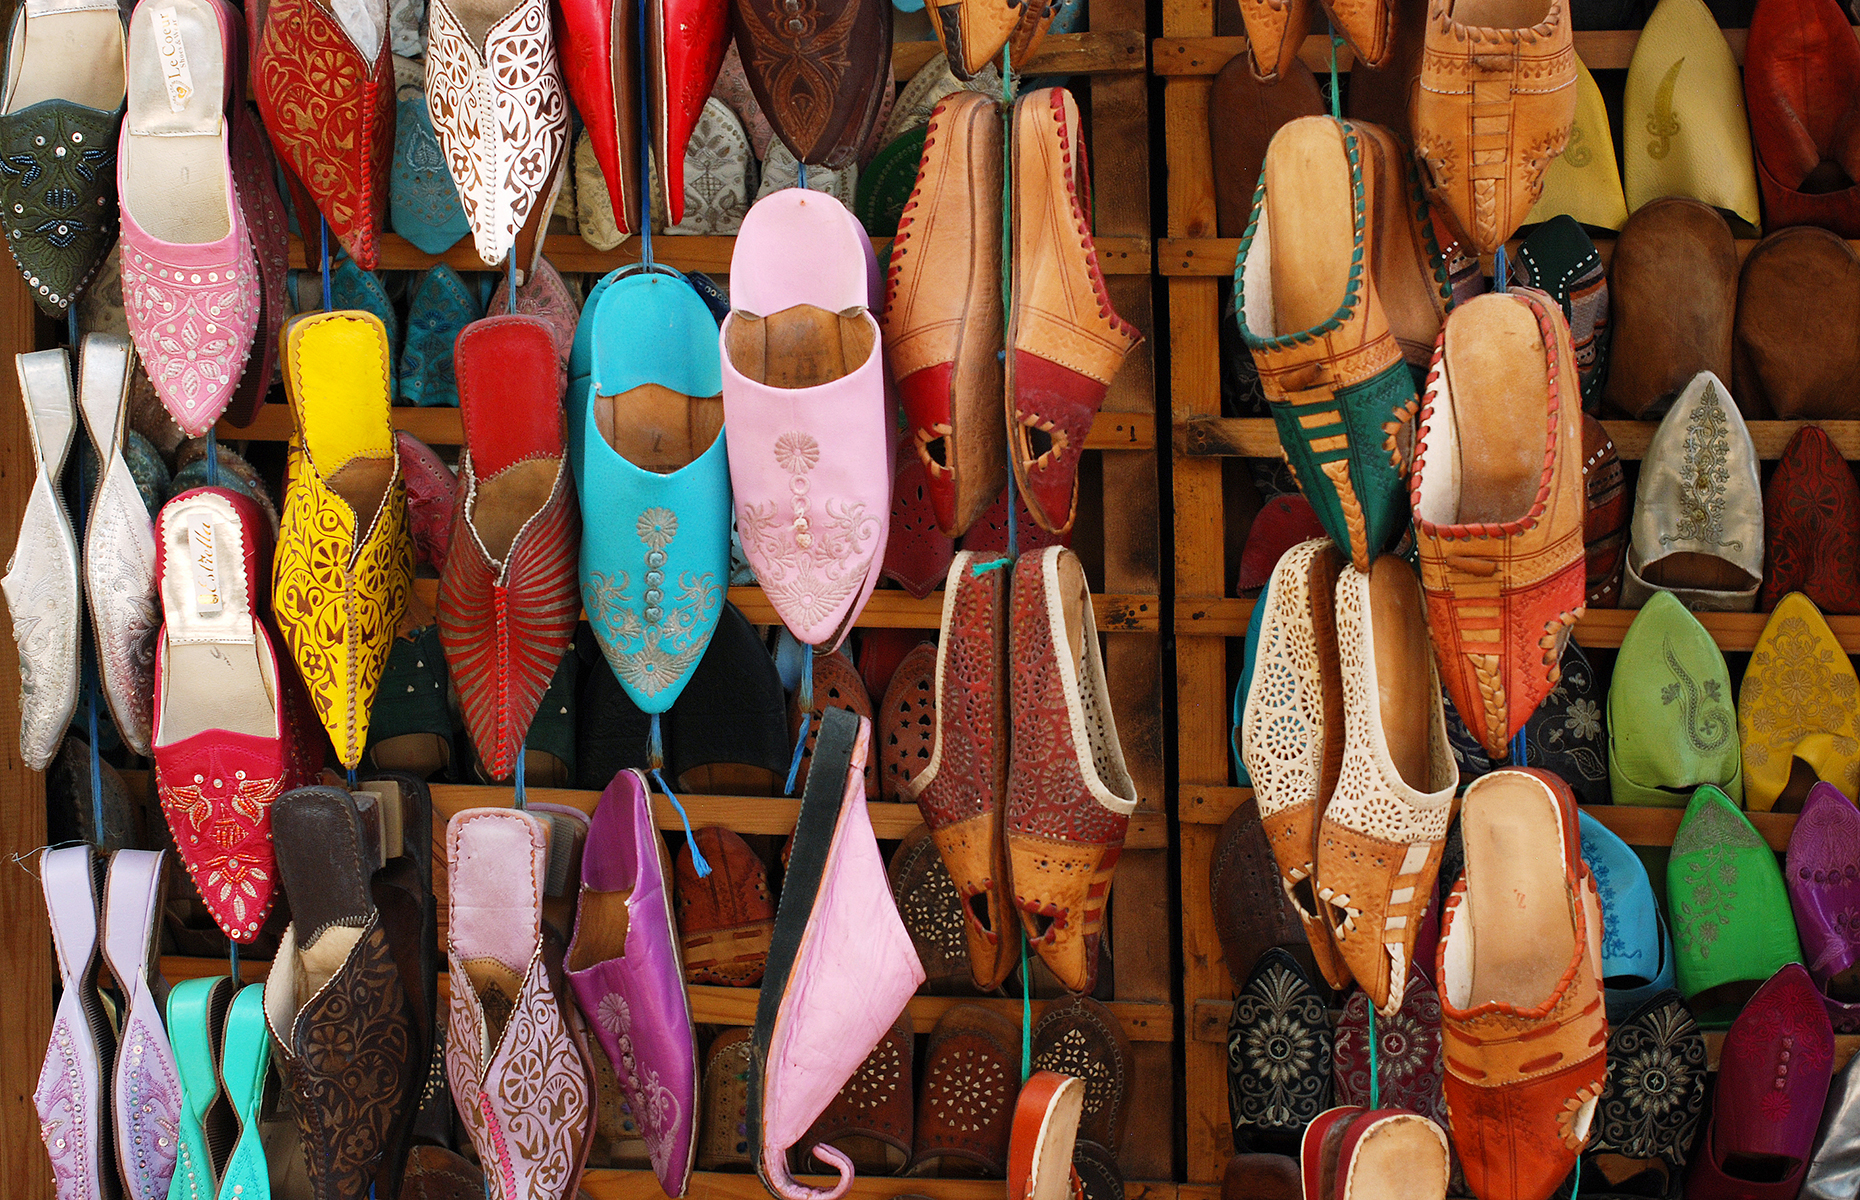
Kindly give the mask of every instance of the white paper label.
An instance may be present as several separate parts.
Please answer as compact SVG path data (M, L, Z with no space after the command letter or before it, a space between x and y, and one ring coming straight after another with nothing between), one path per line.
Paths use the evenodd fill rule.
M219 615L223 610L224 603L218 579L215 538L211 521L201 519L190 527L190 545L195 596L194 604L197 614L204 616Z
M154 21L160 59L171 110L176 113L182 113L195 92L177 13L174 7L165 7L154 10Z

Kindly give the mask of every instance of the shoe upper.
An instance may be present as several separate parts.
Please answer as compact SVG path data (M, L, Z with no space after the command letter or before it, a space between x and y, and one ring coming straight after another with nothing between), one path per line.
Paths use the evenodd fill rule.
M1860 1005L1840 1000L1829 994L1831 984L1860 959L1848 938L1840 915L1860 904L1860 863L1856 862L1856 847L1860 847L1860 811L1833 785L1823 782L1812 787L1789 839L1785 879L1810 975L1823 994L1830 1018L1840 1033L1860 1031Z
M1737 701L1738 735L1743 762L1746 807L1752 811L1772 811L1789 791L1794 764L1799 761L1846 796L1860 795L1860 717L1846 697L1860 697L1860 681L1833 631L1811 601L1797 593L1783 597L1770 616L1746 666Z
M1624 635L1610 682L1607 706L1608 766L1611 794L1614 804L1683 807L1701 784L1713 784L1741 805L1745 789L1728 668L1711 634L1669 593L1658 593L1645 604Z
M427 254L442 254L472 232L431 119L422 85L397 87L394 152L389 182L389 217L393 231ZM410 332L415 318L409 313Z

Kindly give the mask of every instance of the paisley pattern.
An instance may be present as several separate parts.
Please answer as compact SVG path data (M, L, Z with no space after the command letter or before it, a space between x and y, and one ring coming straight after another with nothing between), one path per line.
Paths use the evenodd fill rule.
M1717 679L1694 680L1668 638L1662 643L1663 657L1674 681L1661 687L1660 699L1663 706L1680 705L1684 731L1693 748L1701 754L1711 753L1725 746L1735 729L1728 698Z
M306 1000L288 1031L273 1030L274 1046L280 1054L315 1196L322 1200L369 1196L402 1107L414 1102L425 1064L415 1061L415 1026L379 916L372 920L348 958L322 989Z
M241 376L257 330L261 290L256 262L249 250L249 233L236 204L230 244L238 250L228 262L213 268L184 267L160 257L157 242L131 227L125 231L121 274L130 329L147 374L161 400L185 432L201 437L225 408ZM205 248L186 247L196 253Z
M426 85L431 118L482 260L499 265L513 249L535 205L551 205L566 155L569 129L568 107L546 0L523 0L488 30L482 56L447 3L435 3L430 14Z
M446 1072L459 1110L475 1148L487 1165L488 1200L516 1200L569 1194L580 1172L593 1106L593 1087L582 1051L567 1025L540 950L532 958L500 1041L485 1051L487 1028L483 1011L470 987L451 988ZM452 979L468 978L455 952L449 956Z
M50 316L61 316L92 279L109 248L117 229L116 160L119 127L125 109L105 112L62 100L47 100L16 113L0 115L0 232L35 302Z
M458 407L459 398L454 366L456 336L469 324L485 315L475 293L451 267L441 262L422 276L410 301L405 338L399 362L396 385L400 400L410 405ZM450 522L450 505L444 520ZM445 187L452 189L448 175Z
M712 572L682 572L671 597L666 595L666 548L676 536L678 523L672 511L658 507L645 510L637 520L636 533L643 547L642 590L635 599L627 572L591 572L587 592L588 619L596 625L605 656L619 678L648 698L686 676L701 658L715 627L724 592Z
M818 504L811 496L810 474L820 459L820 446L812 434L793 429L778 436L770 451L787 476L793 505L786 511L775 501L737 504L737 530L764 592L790 627L810 627L827 618L861 587L878 564L874 561L884 523L862 503L831 495Z
M1707 1050L1704 1037L1677 994L1669 992L1657 996L1612 1032L1607 1049L1607 1080L1598 1106L1589 1153L1612 1153L1633 1159L1661 1159L1675 1176L1682 1170L1695 1137L1705 1097L1707 1073Z
M395 101L390 47L384 37L372 63L365 60L333 14L318 0L272 0L253 58L253 86L264 124L289 173L307 189L344 249L366 270L378 266L381 230L386 215Z
M166 1200L176 1165L180 1144L181 1089L168 1040L150 1003L146 1011L133 1012L123 1036L116 1085L118 1157L124 1169L128 1200Z
M1333 1042L1326 1006L1297 964L1283 949L1275 948L1263 955L1236 999L1228 1027L1228 1083L1235 1149L1244 1153L1254 1148L1259 1134L1295 1135L1329 1104Z
M305 451L293 441L274 569L273 606L279 629L297 665L316 712L345 766L358 766L367 738L368 716L411 589L414 562L403 478L397 465L384 500L366 528L358 531L355 511L328 487Z

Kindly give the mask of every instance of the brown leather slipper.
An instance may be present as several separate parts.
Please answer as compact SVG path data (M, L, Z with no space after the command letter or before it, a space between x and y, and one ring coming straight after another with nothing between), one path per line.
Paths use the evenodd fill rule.
M714 827L697 830L693 840L711 867L709 876L699 877L689 843L680 849L674 865L674 896L687 984L754 988L761 980L774 927L775 905L764 863L741 837L728 829Z
M828 654L814 656L812 688L813 707L799 770L795 778L793 793L798 796L804 791L814 750L822 726L825 709L832 707L843 708L876 724L872 703L862 678L849 657L842 649ZM795 691L788 698L788 717L790 744L800 732L802 717L799 692ZM878 775L877 756L868 755L864 766L866 798L870 800L878 798Z
M901 842L891 859L888 872L893 897L925 970L926 982L919 991L933 995L974 995L977 990L972 980L962 899L927 827L920 825Z
M909 1012L899 1014L892 1027L791 1152L796 1165L815 1163L812 1147L827 1142L848 1156L858 1172L880 1175L897 1175L911 1159L913 1116L912 1062L915 1053Z
M696 1161L700 1171L747 1168L752 1160L748 1132L748 1097L752 1037L749 1027L733 1027L718 1034L705 1056L701 1084L700 1119L698 1123Z
M1227 968L1236 989L1244 984L1261 955L1275 946L1287 948L1313 979L1321 979L1297 913L1281 885L1278 865L1266 836L1255 799L1248 799L1231 813L1218 832L1209 878L1214 922Z
M879 790L882 800L896 802L902 798L906 785L931 762L935 732L935 681L937 652L935 644L926 640L913 649L896 668L884 693L877 720L880 766Z
M1086 1089L1078 1136L1116 1151L1120 1145L1129 1109L1129 1092L1135 1068L1132 1046L1117 1017L1098 1002L1082 995L1049 1004L1033 1030L1032 1059L1035 1070L1070 1075L1085 1081Z
M1006 1170L1015 1096L1019 1087L1020 1036L1014 1022L981 1005L956 1005L945 1012L930 1035L916 1115L916 1153L907 1174L949 1178L1000 1178Z

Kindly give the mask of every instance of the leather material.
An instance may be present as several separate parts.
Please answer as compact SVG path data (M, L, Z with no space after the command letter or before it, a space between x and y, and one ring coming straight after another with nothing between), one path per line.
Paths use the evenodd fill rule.
M441 255L472 232L435 131L422 85L397 87L394 151L389 181L389 217L393 231L427 254Z
M928 596L946 576L955 550L954 541L940 529L932 499L928 467L902 444L897 457L898 467L893 483L893 506L882 574L921 600Z
M480 1200L485 1193L483 1175L478 1166L449 1150L439 1146L422 1145L414 1148L410 1154L400 1196L402 1200Z
M1608 270L1613 333L1605 398L1610 406L1638 419L1659 418L1699 372L1710 371L1722 381L1732 367L1733 316L1738 285L1738 257L1728 224L1716 211L1694 200L1670 197L1651 201L1635 211L1622 228Z
M404 430L395 430L396 448L407 490L409 523L418 561L443 574L450 544L452 516L458 498L458 482L452 469L429 447Z
M1572 217L1557 216L1542 224L1518 248L1513 274L1519 284L1543 291L1558 303L1569 326L1575 366L1580 379L1583 408L1592 412L1599 408L1606 373L1610 340L1610 310L1609 287L1602 260L1593 242ZM1571 155L1564 155L1551 164L1567 162Z
M1611 1016L1608 1048L1608 1080L1598 1105L1591 1139L1583 1157L1582 1170L1615 1194L1679 1196L1685 1168L1698 1131L1706 1094L1707 1052L1705 1039L1677 994L1669 990L1655 994L1618 1021Z
M1376 179L1368 194L1373 202L1365 217L1376 226L1369 240L1375 256L1368 266L1391 331L1400 346L1404 360L1412 367L1423 368L1429 364L1452 298L1445 261L1436 240L1430 208L1422 194L1413 159L1405 145L1391 130L1363 121L1351 121L1366 153L1367 169Z
M697 1085L696 1045L679 953L679 933L673 914L668 854L653 821L648 785L637 770L618 773L598 801L582 858L579 912L567 959L567 977L578 1005L616 1071L622 1096L636 1120L657 1177L667 1197L682 1196L688 1185L696 1149ZM612 925L616 900L625 907L624 936L616 943Z
M487 315L497 315L511 312L540 319L547 326L560 358L566 364L571 357L582 309L560 273L547 259L539 259L529 277L516 288L516 300L512 306L508 276L501 277L486 306Z
M1510 741L1559 680L1561 651L1585 609L1583 526L1587 508L1581 472L1581 411L1573 349L1562 313L1542 293L1521 292L1478 298L1454 310L1440 336L1419 420L1411 481L1416 541L1432 639L1444 684L1457 710L1494 760L1506 758ZM1505 483L1460 449L1503 434L1505 421L1546 422L1543 440L1520 441L1520 451L1533 461L1541 444L1542 463L1534 498L1525 510L1490 508L1492 493L1504 494ZM1480 349L1508 335L1530 365L1522 381L1493 373ZM1528 398L1506 387L1531 390ZM1537 391L1540 355L1543 383Z
M269 526L251 499L229 489L207 488L177 494L161 511L156 548L156 575L168 621L157 641L155 691L159 698L152 733L157 797L182 862L214 921L236 943L250 943L260 935L275 898L278 875L271 833L271 806L284 792L303 783L305 759L322 755L295 726L292 709L302 701L294 671L281 665L272 634L264 617L268 584L266 564L272 550ZM240 700L269 708L270 721L264 735L210 727L170 741L165 730L170 701L179 708L198 700L198 680L175 680L166 664L181 645L204 640L223 646L225 655L253 655L257 674L234 676L249 691ZM195 634L200 622L190 612L197 582L188 566L196 558L201 525L209 525L224 610L224 635Z
M451 267L441 262L421 276L409 299L406 332L398 364L396 391L399 401L418 406L458 406L459 397L454 368L454 346L460 332L486 314L475 293Z
M917 774L927 768L933 758L936 732L936 707L935 702L937 652L933 645L925 641L906 656L883 695L876 718L880 760L878 776L880 798L897 802Z
M730 8L726 0L647 0L646 74L651 92L652 146L660 177L662 201L674 226L684 219L686 203L685 170L688 146L710 96L731 38Z
M1860 413L1850 382L1860 367L1860 322L1852 315L1860 301L1860 258L1850 244L1821 228L1781 229L1757 245L1747 257L1739 281L1733 352L1734 387L1742 408L1751 416L1791 419L1851 419Z
M1298 492L1270 497L1265 501L1249 528L1241 556L1235 588L1239 594L1265 588L1275 568L1285 553L1300 543L1324 536L1324 531L1308 499Z
M1008 602L1009 717L1014 734L1009 755L1002 831L1016 908L1029 946L1069 992L1089 993L1095 985L1107 896L1138 794L1126 767L1114 721L1092 605L1081 565L1070 550L1054 547L1017 559ZM1068 647L1081 644L1083 653L1074 661Z
M476 964L490 980L485 985L452 987L447 1042L447 1073L463 1122L486 1172L488 1200L566 1200L575 1196L594 1129L594 1083L582 1020L565 995L560 946L542 923L541 907L547 853L545 827L534 817L507 809L466 809L449 819L446 838L449 889L448 954L451 978L464 984L471 980L466 963ZM514 981L515 994L502 990Z
M946 1163L979 1169L985 1178L1005 1173L1015 1097L1018 1090L1019 1031L1014 1024L992 1010L978 1005L955 1005L940 1016L929 1038L916 1113L915 1156L906 1174L934 1174Z
M269 141L252 108L241 97L232 114L232 161L234 178L258 267L259 310L252 349L224 417L238 428L249 425L277 380L279 335L289 312L288 283L288 213L276 183L278 166Z
M1798 761L1849 798L1860 795L1860 718L1843 697L1860 694L1860 682L1838 639L1810 600L1793 593L1777 604L1755 646L1744 674L1737 703L1739 740L1743 756L1746 806L1750 811L1771 811L1790 790L1791 775Z
M1851 1135L1854 1124L1856 1104L1860 1102L1860 1074L1843 1067L1835 1076L1824 1110L1800 1193L1802 1200L1845 1200L1860 1187L1860 1177L1854 1157L1855 1144Z
M780 677L757 632L726 600L714 637L670 717L666 754L674 778L683 780L710 764L748 765L763 772L772 793L785 781L793 746L788 734L786 707Z
M1142 340L1141 332L1113 310L1092 240L1090 180L1077 103L1065 88L1031 91L1016 102L1011 119L1015 190L1013 274L1006 347L1006 386L1010 416L1008 450L1016 482L1037 525L1053 533L1070 531L1078 505L1077 472L1093 422L1123 362Z
M71 523L61 495L60 482L78 424L66 350L60 349L16 355L20 397L26 407L35 474L23 511L16 543L0 585L11 617L20 670L20 755L30 769L44 770L57 751L78 704L81 656L79 554Z
M1834 1035L1807 973L1799 964L1784 966L1759 989L1726 1034L1712 1114L1687 1181L1686 1194L1704 1200L1780 1200L1798 1195L1825 1106L1833 1071Z
M700 1130L699 1165L704 1170L747 1167L751 1161L748 1128L748 1081L751 1070L751 1029L742 1027L725 1029L712 1042L705 1059L703 1074L703 1116Z
M1012 45L1010 56L1015 64L1025 62L1023 39L1016 35L1025 23L1051 22L1051 11L1047 5L1030 3L1023 0L938 0L928 6L929 23L947 59L948 68L956 80L967 81L974 79L999 59L1003 47Z
M1851 14L1834 0L1768 0L1753 11L1744 63L1744 98L1749 114L1766 225L1770 228L1798 225L1818 225L1843 238L1860 238L1860 98L1860 44L1851 37Z
M106 1114L106 1075L113 1073L116 1035L98 995L101 861L89 845L44 850L39 856L39 871L62 990L33 1098L58 1200L88 1200L114 1194L111 1158L114 1130ZM167 1173L173 1173L173 1138L164 1149ZM178 1090L172 1079L164 1102L174 1105ZM158 1152L154 1165L159 1171L164 1156Z
M870 723L875 717L872 702L861 677L845 652L838 651L827 655L816 655L813 665L811 707L804 706L802 690L798 689L789 695L788 728L790 742L801 742L801 756L795 784L797 790L804 787L824 722L824 713L831 708L843 709ZM867 800L878 798L879 763L868 755L861 771ZM804 715L809 719L804 738L801 727Z
M893 853L887 870L893 897L927 975L921 991L933 995L971 995L977 990L972 984L963 901L926 826L920 826L908 834Z
M1621 111L1622 128L1638 131L1622 141L1624 191L1629 211L1635 213L1660 197L1688 197L1731 212L1755 227L1759 222L1758 191L1740 70L1713 11L1701 0L1660 0L1646 21L1630 62ZM1731 27L1749 22L1733 19Z
M1699 785L1714 784L1739 804L1745 793L1728 670L1711 634L1669 593L1658 594L1648 601L1625 633L1610 683L1607 706L1608 766L1613 804L1680 807L1689 803Z
M1395 767L1382 717L1375 607L1369 576L1346 570L1335 590L1337 641L1343 686L1344 746L1337 787L1318 824L1315 863L1316 891L1343 962L1381 1013L1398 1010L1443 856L1459 774L1447 738L1437 671L1430 656L1424 666L1410 657L1403 665L1407 679L1427 678L1423 695L1429 703L1425 782L1413 784ZM1389 559L1384 569L1398 569L1403 612L1418 617L1421 601L1419 583Z
M904 208L913 191L926 140L925 125L919 125L883 143L879 151L861 171L855 193L854 210L861 224L876 237L895 237Z
M603 437L593 411L598 402L650 384L696 400L716 396L722 389L716 323L695 291L663 276L640 274L629 278L605 277L590 293L577 329L569 374L570 456L577 492L586 511L614 514L619 519L592 522L583 528L579 567L582 601L607 662L631 701L647 714L671 710L695 675L722 617L729 562L730 460L722 431L691 463L665 473L631 463ZM649 321L662 332L650 347L623 334Z
M935 722L930 760L899 794L918 805L961 900L970 966L976 987L987 990L997 987L1013 972L1019 948L1008 935L1010 882L1003 825L1006 810L1010 746L1008 620L1009 568L977 572L985 560L965 550L957 555L946 584L935 666Z
M1081 1137L1074 1145L1073 1174L1076 1181L1075 1195L1084 1200L1114 1200L1125 1193L1125 1180L1115 1155L1109 1148Z
M1860 961L1860 950L1844 916L1860 903L1860 816L1849 798L1824 781L1812 787L1791 833L1785 867L1785 881L1808 969L1822 995L1835 1030L1844 1033L1860 1032L1860 1010L1841 978Z
M1625 489L1625 474L1613 442L1600 422L1585 414L1583 421L1583 478L1588 501L1584 522L1587 604L1590 608L1613 608L1619 605L1628 539L1630 508Z
M893 904L865 805L858 802L870 735L869 722L832 708L825 717L814 769L804 793L753 1033L748 1125L763 1185L782 1200L832 1200L846 1193L854 1171L849 1159L833 1147L815 1146L814 1157L838 1172L838 1182L827 1189L802 1186L789 1173L786 1156L895 1021L925 974ZM856 960L862 969L849 973L846 965Z
M1312 24L1315 10L1311 0L1246 0L1238 6L1247 37L1251 72L1255 78L1268 83L1276 82L1295 71L1299 51Z
M956 92L966 89L988 97L998 97L1001 93L1000 69L991 62L967 81L956 78L946 54L937 53L901 87L896 100L884 124L881 141L888 142L913 129L927 127L933 110ZM719 95L723 94L723 84L720 80Z
M1240 1153L1291 1152L1304 1128L1330 1104L1333 1034L1325 1001L1303 969L1284 949L1271 948L1258 960L1238 992L1226 1032L1228 1097L1234 1149Z
M130 749L146 757L150 752L153 693L152 666L159 611L156 586L154 526L123 453L128 414L128 388L135 355L127 339L111 334L87 334L80 359L77 402L95 455L102 461L101 479L91 481L91 506L85 521L84 580L86 607L90 615L100 687L119 735Z
M1601 956L1605 1003L1611 1024L1625 1020L1655 997L1674 988L1675 972L1672 940L1644 863L1620 837L1587 813L1580 814L1581 855L1594 881L1603 918Z
M390 168L395 138L395 87L391 48L385 35L371 48L357 43L325 0L270 0L262 15L253 11L262 31L256 34L252 65L253 88L262 120L295 191L309 195L334 236L361 268L373 270L379 265L380 235L387 218ZM300 227L309 218L299 207Z
M1352 976L1332 938L1326 910L1315 897L1314 867L1318 827L1341 769L1345 717L1336 642L1335 591L1343 560L1330 540L1321 538L1299 544L1280 558L1261 602L1266 608L1239 730L1240 755L1254 788L1259 814L1278 866L1279 882L1299 921L1316 966L1332 989L1346 988ZM1243 968L1231 963L1237 981Z
M974 552L985 557L996 557L1005 553L1009 545L1010 517L1007 491L1004 487L993 503L958 542L957 550ZM1017 550L1023 554L1055 546L1071 546L1072 532L1056 534L1043 529L1036 523L1027 506L1024 495L1016 488L1012 516Z
M852 165L879 118L891 61L891 18L885 0L826 0L802 16L768 0L732 0L734 35L752 92L778 137L801 163L837 171Z
M843 206L802 189L786 189L759 201L746 218L732 253L732 312L723 325L723 393L737 529L748 561L778 615L801 642L831 651L844 641L876 584L887 538L895 427L874 319L870 243ZM760 381L767 373L788 371L801 355L828 349L822 336L798 338L753 378L726 351L733 341L760 346L767 340L750 322L803 305L846 314L873 334L865 358L828 383L801 387L776 386Z
M639 14L635 0L570 0L558 7L561 72L576 111L583 114L585 138L604 184L614 235L623 236L643 229L640 130L642 125L639 108L642 91L637 74Z
M903 210L891 249L882 329L886 361L898 386L914 454L927 476L926 488L938 527L951 538L966 534L1004 486L1007 472L1006 433L999 406L1004 375L998 354L1004 340L1000 280L1002 124L996 102L975 92L958 90L932 109L915 187Z
M436 609L442 642L468 733L489 774L499 780L516 770L542 698L571 643L579 611L573 552L580 520L568 468L562 409L563 370L544 321L519 315L499 315L475 323L460 334L456 353L465 444L460 455L460 495ZM553 477L545 498L537 505L538 481ZM486 537L509 537L496 553Z
M1280 1154L1236 1154L1227 1160L1221 1185L1221 1200L1304 1200L1301 1175L1297 1160Z
M1686 386L1647 446L1639 475L1622 591L1622 607L1642 607L1656 590L1670 591L1691 609L1703 611L1750 611L1755 608L1763 561L1759 459L1743 419L1719 377L1703 372ZM1694 586L1699 560L1710 560L1711 587Z
M1077 1078L1039 1070L1026 1079L1016 1100L1011 1130L1007 1176L1009 1200L1035 1200L1045 1196L1070 1195L1077 1200L1076 1177L1071 1170L1083 1084ZM1052 1178L1063 1171L1064 1181Z
M1544 172L1542 193L1524 221L1526 225L1567 217L1587 226L1618 231L1629 217L1609 116L1601 91L1580 56L1576 62L1576 110L1566 151L1550 161ZM1575 30L1586 29L1583 10L1596 0L1572 0L1569 6ZM1638 28L1639 21L1622 28Z
M163 1027L162 994L166 987L159 966L160 930L167 885L167 859L164 851L119 850L111 857L104 897L103 954L127 1001L121 1043L113 1074L110 1105L115 1136L107 1143L115 1146L128 1200L160 1200L167 1195L175 1167L176 1146L172 1136L181 1101L175 1056Z
M474 36L446 0L434 0L429 15L429 39L426 58L426 92L434 127L472 231L478 258L494 266L515 255L513 274L518 284L526 282L541 256L548 220L566 175L570 127L568 107L547 0L517 0Z
M390 372L385 331L379 321L360 313L330 313L299 318L286 331L285 372L294 425L272 589L274 616L343 764L357 764L366 743L368 715L411 588L413 551L390 417ZM331 482L339 471L384 460L394 463L375 512L359 514Z
M680 849L675 868L675 892L684 976L690 984L739 987L755 987L762 979L775 920L775 905L765 866L740 836L725 828L711 827L697 830L693 840L713 869L707 876L698 876L689 846Z
M1575 798L1556 776L1532 768L1487 775L1468 788L1461 825L1468 846L1465 872L1444 905L1437 964L1447 1062L1443 1089L1452 1120L1453 1139L1474 1195L1528 1200L1548 1200L1569 1172L1589 1139L1595 1107L1604 1086L1607 1024L1601 992L1600 913L1592 878L1580 859ZM1513 848L1561 863L1561 894L1531 896L1519 891L1524 906L1547 905L1556 927L1568 921L1568 960L1517 965L1527 978L1542 979L1554 964L1563 968L1547 992L1510 990L1499 980L1473 977L1477 962L1468 897L1508 866L1502 856ZM1509 826L1506 806L1542 806L1550 810L1520 827ZM1544 845L1536 836L1548 824L1557 831L1559 844ZM1564 944L1560 927L1553 945Z
M1727 984L1763 981L1788 964L1802 962L1801 948L1776 857L1740 810L1717 787L1701 786L1690 803L1675 838L1667 869L1667 893L1673 916L1678 989L1690 1001ZM1707 999L1691 1005L1704 1027L1721 1029L1736 1005L1707 1008Z
M1323 116L1290 121L1273 140L1285 147L1283 165L1271 149L1235 267L1235 304L1243 338L1257 365L1261 387L1270 404L1288 466L1331 537L1361 571L1407 527L1405 436L1418 406L1415 387L1366 264L1376 259L1373 189L1383 182L1365 162L1366 148L1352 126ZM1332 316L1310 329L1281 328L1276 318L1275 276L1283 272L1290 279L1310 268L1302 260L1274 258L1272 183L1287 190L1286 204L1321 177L1334 187L1345 169L1354 205L1347 286L1342 303ZM1321 145L1324 154L1299 157L1293 147ZM1341 242L1320 252L1342 255ZM1317 247L1304 246L1301 255L1320 253Z
M219 1083L218 1069L225 1019L238 985L227 975L179 981L169 993L164 1016L174 1052L179 1103L173 1117L176 1128L174 1143L178 1151L168 1194L176 1200L216 1194L219 1175L232 1140L232 1112Z
M1031 1052L1034 1071L1049 1071L1080 1079L1086 1084L1078 1136L1114 1150L1122 1144L1136 1069L1133 1051L1120 1019L1096 1000L1083 996L1071 996L1048 1005L1032 1031Z
M1450 1119L1442 1089L1445 1066L1439 995L1425 973L1433 968L1432 954L1411 964L1401 1006L1395 1013L1375 1017L1377 1096L1384 1107L1412 1110L1446 1129ZM1350 995L1335 1026L1332 1085L1336 1104L1367 1106L1371 1098L1369 1049L1370 1003L1360 990ZM1469 1195L1458 1158L1450 1149L1450 1194Z
M1787 593L1801 592L1822 612L1831 615L1860 614L1860 484L1827 433L1818 426L1804 425L1792 436L1772 474L1763 498L1766 561L1758 602L1759 611L1771 611Z
M1551 770L1569 784L1582 804L1608 804L1610 800L1604 721L1605 685L1573 639L1566 645L1559 661L1560 680L1521 729L1526 763ZM1448 704L1446 715L1448 737L1464 783L1491 771L1495 766L1478 739L1466 728L1457 711Z
M1236 988L1242 986L1262 956L1274 947L1285 947L1305 966L1307 976L1317 975L1296 908L1281 886L1278 866L1259 816L1255 797L1240 804L1219 829L1210 871L1210 898L1216 931L1229 976Z
M912 1158L913 1094L912 1065L914 1044L909 1014L902 1013L791 1152L795 1162L806 1163L815 1145L831 1145L847 1154L856 1168L880 1175L892 1173Z
M1354 1200L1383 1193L1386 1188L1400 1186L1418 1197L1445 1199L1450 1173L1450 1154L1445 1134L1437 1123L1419 1114L1391 1106L1373 1110L1341 1106L1324 1112L1313 1122L1301 1145L1304 1194L1309 1200Z
M1542 196L1544 165L1566 149L1577 109L1576 62L1569 11L1561 4L1550 5L1537 25L1520 28L1474 26L1456 20L1454 0L1432 0L1419 87L1412 104L1414 146L1427 194L1478 252L1489 252L1508 240ZM1487 131L1494 120L1503 127Z
M255 983L240 988L227 1015L221 1062L221 1077L239 1131L221 1179L221 1188L231 1196L268 1194L270 1185L266 1149L261 1139L260 1113L265 1089L270 1074L271 1042L264 1016L264 985Z
M61 317L92 282L108 251L117 227L115 156L125 104L106 110L54 96L0 116L0 152L11 167L0 179L0 231L32 298L48 316ZM96 73L103 78L122 68L123 43L80 38L75 29L93 27L59 19L107 7L96 3L66 3L35 9L17 8L11 22L5 77L6 93L11 97L29 52L36 49L30 68L38 80L67 73L73 83ZM66 59L61 65L41 61L56 54ZM61 36L59 30L65 23L74 26Z

